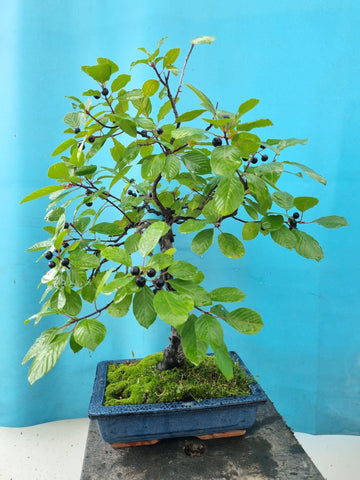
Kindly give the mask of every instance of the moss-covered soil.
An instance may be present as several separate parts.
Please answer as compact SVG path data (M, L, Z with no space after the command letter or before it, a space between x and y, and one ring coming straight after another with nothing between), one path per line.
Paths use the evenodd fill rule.
M105 393L104 405L108 406L112 405L152 403L195 400L200 401L207 398L215 398L246 395L250 394L249 386L254 380L248 379L242 367L234 362L234 375L230 382L226 380L216 365L214 357L208 356L198 367L187 361L184 366L161 372L157 370L156 365L162 358L162 352L147 356L141 360L119 364L109 364L107 377L108 383Z

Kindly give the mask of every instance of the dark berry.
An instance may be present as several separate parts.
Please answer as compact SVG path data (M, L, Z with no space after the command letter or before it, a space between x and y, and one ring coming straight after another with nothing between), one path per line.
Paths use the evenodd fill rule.
M160 135L164 134L163 133L163 129L162 128L158 128L157 130L157 134Z
M49 261L48 263L48 267L51 269L55 267L56 265L57 264L53 261Z
M296 211L293 215L294 220L295 219L298 219L300 216L301 215L297 212Z
M228 115L224 115L220 118L225 119L230 119L230 116Z
M68 266L70 262L68 258L64 258L61 262L62 266Z
M135 282L138 287L144 287L146 283L146 279L143 277L141 276L137 278Z
M88 202L87 201L86 206L91 207L93 204L93 202Z
M156 274L156 270L153 268L149 268L147 272L147 276L151 278L155 276Z
M157 287L161 289L164 285L165 284L165 280L161 277L160 277L156 279L155 282L156 287Z
M137 266L133 266L135 267L131 267L130 271L131 275L137 276L137 274L138 276L140 272L140 268Z
M109 91L105 86L102 90L102 92L101 92L103 96L107 96L109 92Z
M146 130L142 130L140 133L141 136L145 138L148 138L148 132Z
M45 256L46 259L51 260L52 256L53 258L53 253L51 251L47 251L44 256Z
M80 132L80 127L79 129L78 127L74 129L74 133L77 134Z
M260 147L263 151L266 147L264 145L260 145Z
M65 222L64 227L64 229L69 229L70 226L68 222Z
M217 137L214 137L212 141L212 145L215 147L220 146L222 145L222 141L221 138Z
M169 280L173 278L173 277L170 273L166 272L164 275L165 280Z
M133 197L137 197L137 193L135 191L132 195Z
M255 156L251 158L251 162L252 164L256 164L258 161L258 160Z
M127 195L133 196L134 193L133 192L130 188L127 192L129 194Z
M92 191L89 189L87 189L85 193L86 196L88 196L92 194Z
M92 134L88 139L90 143L93 143L95 140L95 138Z
M267 161L269 157L267 156L269 155L264 154L262 156L261 154L261 159L263 162Z
M100 99L100 96L96 95L94 95L95 100L96 99Z
M297 227L297 223L295 219L294 221L294 219L290 217L289 219L289 223L290 229L296 229Z
M64 247L62 248L66 248L69 247L69 243L68 242L64 242L62 246Z
M132 177L129 181L129 183L134 183L135 181L134 177L133 179Z

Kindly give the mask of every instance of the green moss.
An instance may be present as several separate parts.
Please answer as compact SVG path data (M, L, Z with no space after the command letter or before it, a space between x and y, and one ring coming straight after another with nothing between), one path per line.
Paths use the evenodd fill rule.
M112 405L152 403L195 400L200 401L207 398L217 398L250 394L249 386L254 380L249 381L242 367L234 363L234 377L228 382L218 368L214 357L208 356L198 367L187 361L182 367L161 372L157 370L156 365L162 358L162 352L146 356L143 360L118 364L109 364L107 379L108 383L105 393L104 405L108 406Z

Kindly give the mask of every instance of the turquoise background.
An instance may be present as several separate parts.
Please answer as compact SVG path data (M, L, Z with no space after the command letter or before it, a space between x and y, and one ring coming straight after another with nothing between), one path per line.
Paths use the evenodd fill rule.
M261 102L250 119L270 117L275 124L263 136L311 138L307 146L287 150L287 160L306 163L328 179L327 188L310 179L289 178L295 195L317 196L321 200L312 217L334 214L347 216L350 226L337 231L314 226L305 230L317 238L323 247L326 257L319 263L301 258L264 238L246 244L247 255L239 261L229 261L213 248L202 258L189 255L207 275L209 288L235 284L247 293L246 306L259 310L266 324L260 334L249 338L227 330L228 346L240 354L291 427L296 430L311 433L360 433L359 370L359 228L358 224L359 146L359 2L350 0L258 1L179 1L171 5L163 1L99 1L1 0L0 40L1 90L1 214L0 297L2 312L0 324L0 426L24 426L60 419L86 416L96 362L104 359L129 358L132 350L138 357L163 348L167 344L168 328L159 321L146 332L132 318L118 319L107 317L108 337L94 354L83 350L75 356L68 347L56 368L31 388L26 381L28 366L21 368L21 359L40 332L48 327L50 320L44 318L36 328L24 325L24 319L37 311L42 291L35 288L46 269L44 262L35 263L38 255L24 252L29 246L47 237L42 230L46 199L19 206L20 200L31 191L51 183L46 177L53 149L64 139L62 118L71 108L66 95L77 95L94 85L79 67L94 64L99 56L112 58L126 74L131 61L140 57L137 47L152 49L161 37L170 37L164 48L181 47L183 56L187 52L190 40L199 35L215 35L216 43L197 47L190 61L185 80L196 85L223 108L233 109L248 98L260 98ZM197 108L197 99L192 93L183 91L185 109L190 102ZM133 71L139 85L145 80L146 68L141 66ZM182 253L190 245L190 238L183 236L179 249ZM241 235L237 224L232 231Z

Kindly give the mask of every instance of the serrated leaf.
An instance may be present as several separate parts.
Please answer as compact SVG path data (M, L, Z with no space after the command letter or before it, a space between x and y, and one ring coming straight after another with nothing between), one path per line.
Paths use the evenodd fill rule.
M126 266L130 266L132 265L132 261L130 256L127 251L119 247L106 247L105 249L101 251L101 255L105 258L114 262L122 264Z
M32 385L39 379L48 373L55 365L59 359L68 342L69 332L63 332L56 335L54 339L49 343L38 353L36 355L33 361L28 374L28 382Z
M150 225L142 234L141 238L139 242L139 251L140 255L144 258L153 250L158 243L161 237L165 235L168 231L170 227L164 222L159 221Z
M251 309L247 308L239 308L230 313L226 316L224 320L233 328L241 333L246 334L256 334L261 330L263 326L263 322L261 317L259 313Z
M198 255L202 255L209 249L213 242L214 236L214 230L213 228L209 228L201 231L193 238L191 246L191 250Z
M324 216L326 217L321 217L313 221L312 223L316 223L326 228L338 228L349 225L347 221L344 217L338 216Z
M175 178L178 174L179 173L181 168L181 164L180 160L176 157L176 155L171 154L165 157L165 163L161 172L162 176L169 182Z
M78 323L74 331L74 338L77 344L83 347L94 351L97 347L104 339L106 335L106 327L100 322L98 320L89 318L83 320Z
M220 250L223 254L229 258L237 259L242 257L245 253L245 248L242 242L236 237L233 234L221 232L218 237L218 245Z
M239 302L244 300L246 296L242 291L235 287L220 287L211 291L210 294L212 301L225 302L225 303L232 302Z
M248 222L244 224L242 231L242 236L243 240L248 241L252 240L256 238L260 230L260 224L256 222Z
M133 312L136 319L141 326L148 328L155 320L157 315L153 305L154 295L153 291L146 285L138 291L140 292L135 293L133 301Z
M321 247L317 241L313 237L302 231L297 230L292 230L292 231L296 238L296 242L294 247L297 253L302 256L309 259L313 259L319 262L324 256L324 254Z
M227 177L231 177L235 172L242 164L242 157L240 149L238 147L230 145L216 147L211 154L211 168L213 172L217 175L221 175Z
M155 295L153 303L155 310L160 318L165 322L175 327L176 328L186 322L188 318L188 311L184 303L179 294L173 292L161 290Z
M244 188L241 182L238 177L234 176L228 178L223 178L220 182L217 188L213 199L216 210L222 215L230 215L240 207L244 198Z
M189 219L184 222L184 223L180 225L178 230L179 232L184 234L196 232L202 229L207 225L207 221L205 220L199 220Z
M318 198L312 197L298 197L294 198L294 205L299 211L303 212L312 208L317 205L319 202Z

